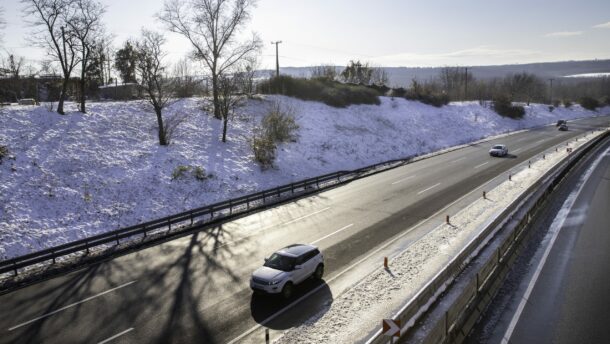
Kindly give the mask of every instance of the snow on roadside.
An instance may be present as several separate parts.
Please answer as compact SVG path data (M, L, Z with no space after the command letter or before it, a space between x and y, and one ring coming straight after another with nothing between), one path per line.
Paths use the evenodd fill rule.
M62 117L37 106L13 106L0 108L0 145L6 145L14 159L5 158L0 166L0 259L6 259L78 239L310 177L345 169L353 169L383 161L437 150L505 132L551 123L557 120L599 115L579 107L557 108L551 113L545 105L534 104L528 108L525 119L518 121L502 117L475 102L456 103L438 108L407 100L382 97L380 105L351 106L345 109L333 108L318 102L309 102L281 96L269 96L261 100L251 100L239 110L230 124L227 143L220 142L222 124L202 109L208 101L203 99L183 99L167 110L167 117L187 115L187 121L179 128L171 145L163 148L157 144L154 116L141 101L90 103L87 115L73 111ZM253 131L274 100L294 109L300 127L298 142L280 144L275 168L263 172L254 161L249 142ZM172 173L177 167L186 165L203 167L210 178L202 182L191 177L172 181ZM68 103L66 108L76 110L75 104Z
M534 162L530 168L523 169L512 176L512 181L505 181L487 193L487 199L479 199L451 217L451 224L442 224L416 242L390 261L390 273L382 269L369 275L356 285L339 296L317 314L301 325L285 331L274 343L351 343L361 341L379 325L381 319L389 318L409 300L420 289L457 255L467 243L479 234L491 220L496 217L511 203L515 200L550 169L567 156L564 150L546 155L546 159ZM570 143L569 147L576 149L585 143L585 139ZM589 136L589 140L601 133Z

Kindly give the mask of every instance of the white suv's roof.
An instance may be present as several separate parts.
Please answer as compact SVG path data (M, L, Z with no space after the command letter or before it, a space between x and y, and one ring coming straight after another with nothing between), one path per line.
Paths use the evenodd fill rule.
M281 249L276 253L286 256L290 256L295 257L301 256L304 253L317 249L317 247L311 245L303 244L294 244Z

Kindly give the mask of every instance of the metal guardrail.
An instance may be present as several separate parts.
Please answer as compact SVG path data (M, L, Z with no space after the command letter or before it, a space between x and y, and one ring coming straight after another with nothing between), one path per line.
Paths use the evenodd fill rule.
M160 234L161 238L174 234L177 229L186 230L191 229L193 225L204 226L220 219L227 219L260 209L276 203L283 202L376 173L408 163L413 157L382 162L351 171L340 171L307 179L289 184L224 201L135 225L111 231L10 259L0 261L0 275L11 272L17 275L21 269L46 262L55 264L57 259L65 256L84 251L88 253L93 248L109 245L115 246L120 244L122 240L139 236L145 237L151 233Z
M561 164L555 167L526 190L499 215L489 223L481 233L467 245L439 272L412 298L391 318L395 320L399 320L402 325L401 336L414 327L421 317L451 284L470 262L488 242L500 225L510 219L514 214L534 192L551 179L551 187L555 187L572 166L593 146L610 135L610 130L573 153L570 157ZM447 335L459 318L459 312L447 313L442 325L437 324L438 330ZM390 343L392 338L384 337L381 328L367 340L366 344ZM531 212L527 211L526 221L531 220ZM543 202L538 198L534 206L538 206ZM478 289L480 281L474 281L475 285ZM470 282L468 290L474 289ZM453 307L457 309L463 309L460 307ZM436 341L432 339L431 343Z

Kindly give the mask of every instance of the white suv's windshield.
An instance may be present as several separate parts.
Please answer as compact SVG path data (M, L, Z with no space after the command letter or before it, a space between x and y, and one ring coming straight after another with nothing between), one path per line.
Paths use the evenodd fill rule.
M499 145L495 145L497 146L493 146L493 149L503 149L503 146Z
M265 262L264 266L283 271L292 271L294 268L296 258L290 257L284 256L275 253Z

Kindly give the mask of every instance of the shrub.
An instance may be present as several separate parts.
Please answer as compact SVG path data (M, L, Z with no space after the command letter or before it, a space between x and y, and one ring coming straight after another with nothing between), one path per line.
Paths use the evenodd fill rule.
M193 176L196 180L202 181L206 180L208 177L205 172L205 169L199 166L183 165L178 165L172 173L172 180L187 178L189 175Z
M255 136L252 140L252 147L254 154L255 160L264 168L268 168L272 166L275 159L275 154L276 146L273 140L269 137L265 135L261 135L259 136Z
M260 164L262 168L268 168L272 166L275 159L276 143L279 142L296 141L296 137L295 132L299 127L294 118L294 110L291 108L285 108L278 102L274 102L269 111L261 121L261 126L255 130L255 134L252 140L252 147L256 161Z
M553 106L548 106L549 113L550 112L554 112L552 111L556 108Z
M410 89L406 90L405 94L405 98L409 100L419 101L419 102L437 107L441 107L449 103L449 97L447 94L438 91L427 85L422 85L415 80L413 80L412 85Z
M289 76L279 76L265 81L259 84L259 92L265 94L280 94L306 100L321 101L328 105L336 107L346 107L353 104L380 104L379 93L373 89L368 88L364 86L343 84L336 81L320 78L315 79L293 78Z
M600 106L599 102L597 99L590 97L583 97L582 99L581 97L580 103L583 108L594 111Z
M2 162L3 158L7 157L9 153L9 151L7 147L2 145L0 145L0 165Z
M564 101L563 99L563 104L565 108L569 108L574 104L569 100L565 99Z
M561 103L560 100L554 100L552 104L552 106L556 108L560 106Z
M602 100L602 104L608 106L610 106L610 96L605 96Z
M510 118L514 119L518 119L522 118L525 114L525 109L521 106L513 106L510 98L506 96L502 95L495 98L493 104L494 111L496 111L499 115Z
M264 135L274 142L282 142L293 141L296 139L294 133L299 127L294 118L294 109L284 107L278 102L274 102L269 111L262 120L261 124Z

